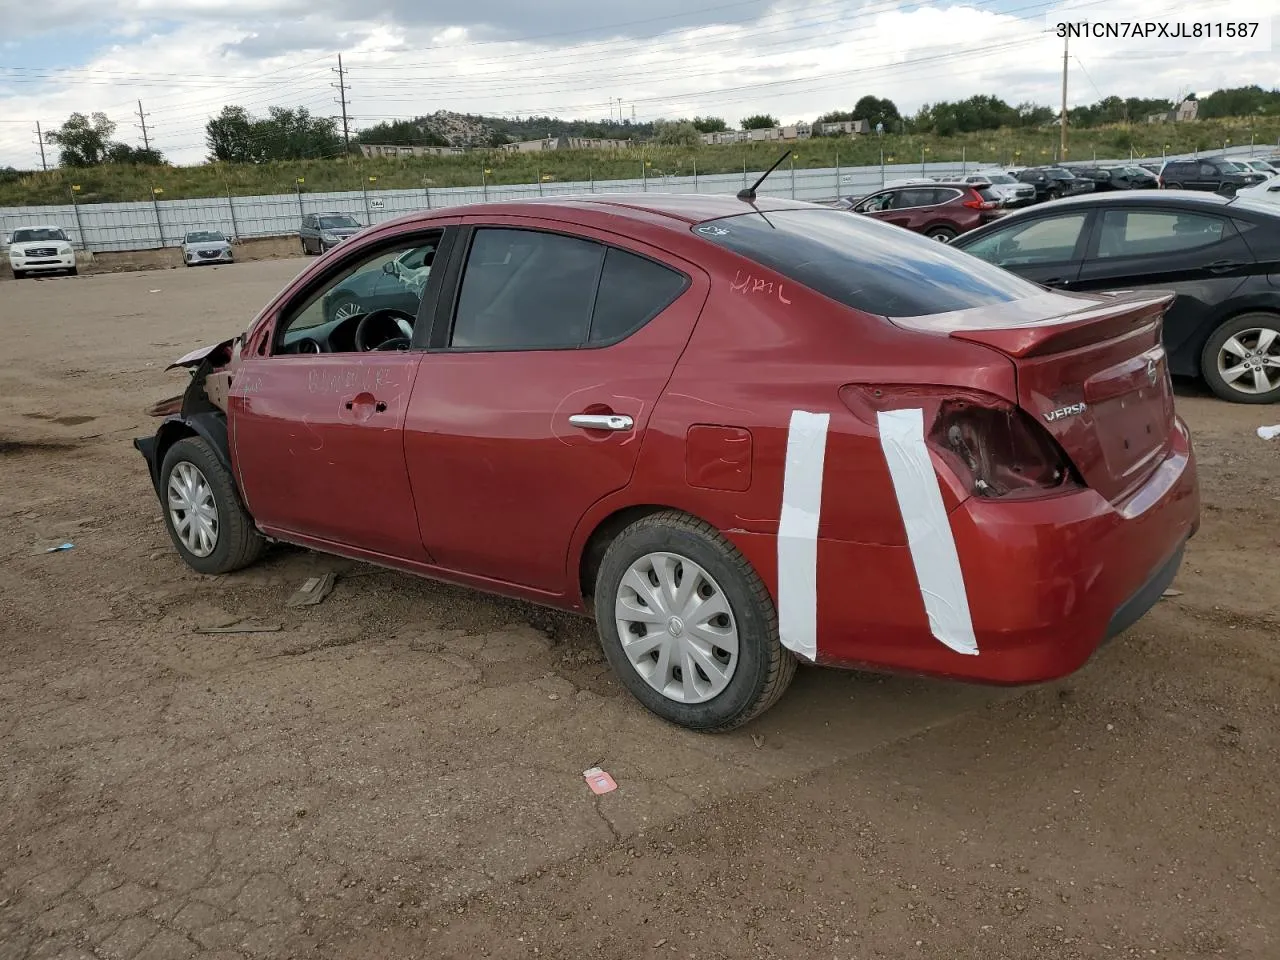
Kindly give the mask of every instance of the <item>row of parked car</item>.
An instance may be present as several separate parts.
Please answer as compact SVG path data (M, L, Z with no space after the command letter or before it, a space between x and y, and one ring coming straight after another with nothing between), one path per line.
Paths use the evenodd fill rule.
M1200 160L1176 160L1158 163L1073 164L1054 166L984 170L950 179L918 178L894 181L868 196L840 198L835 207L889 221L940 241L949 241L1019 208L1066 197L1099 192L1158 189L1207 191L1229 196L1242 192L1280 203L1280 168L1265 160L1235 160L1208 158Z

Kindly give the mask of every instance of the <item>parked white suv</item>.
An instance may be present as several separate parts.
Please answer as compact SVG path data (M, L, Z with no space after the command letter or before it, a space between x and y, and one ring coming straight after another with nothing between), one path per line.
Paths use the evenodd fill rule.
M63 229L52 224L15 229L11 235L8 253L10 265L16 279L20 279L32 273L45 272L66 272L72 275L77 273L76 256L70 240Z

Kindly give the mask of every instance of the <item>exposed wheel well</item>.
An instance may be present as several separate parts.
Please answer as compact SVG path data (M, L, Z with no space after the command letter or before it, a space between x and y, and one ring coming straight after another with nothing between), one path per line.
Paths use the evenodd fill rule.
M584 605L588 613L592 613L596 580L603 557L610 544L626 527L647 516L679 508L654 504L630 506L619 510L603 519L592 532L584 546L580 560L579 579Z

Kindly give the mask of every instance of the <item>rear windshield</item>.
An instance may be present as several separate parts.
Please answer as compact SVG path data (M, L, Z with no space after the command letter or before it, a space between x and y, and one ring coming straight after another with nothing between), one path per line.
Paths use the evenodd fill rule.
M55 228L28 228L15 230L11 241L15 243L49 241L64 241L68 239L62 229Z
M350 216L322 216L320 219L320 225L321 229L332 229L358 227L358 223Z
M1040 287L964 252L905 229L854 213L819 208L742 214L702 223L693 228L700 236L794 280L842 304L872 314L894 317L922 316L1030 298L1044 293Z

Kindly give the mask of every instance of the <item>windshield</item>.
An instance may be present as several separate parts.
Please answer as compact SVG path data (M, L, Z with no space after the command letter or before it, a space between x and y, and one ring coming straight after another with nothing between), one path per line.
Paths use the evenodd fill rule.
M67 241L67 237L63 230L56 228L28 228L16 230L13 235L12 243L48 241Z
M1127 166L1122 168L1121 169L1126 176L1145 178L1151 176L1150 172L1140 167Z
M996 174L983 175L986 180L993 184L1007 184L1018 183L1015 179L1007 174L995 173Z
M701 224L691 228L700 236L775 271L838 302L868 313L891 317L922 316L1029 298L1042 294L1041 287L956 249L905 229L856 214L827 209L738 214Z
M359 224L351 216L324 216L320 218L320 225L321 229L359 228Z
M1066 180L1073 179L1073 175L1065 170L1057 168L1045 170L1047 178L1054 180Z
M201 231L188 233L185 239L185 243L198 243L225 242L226 238L222 233L214 231Z

